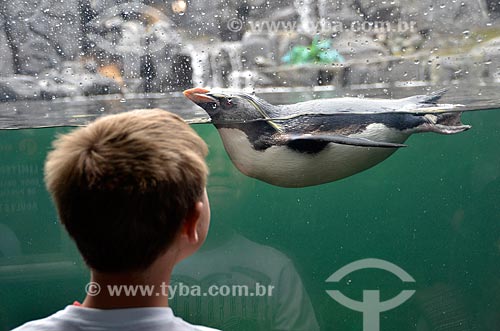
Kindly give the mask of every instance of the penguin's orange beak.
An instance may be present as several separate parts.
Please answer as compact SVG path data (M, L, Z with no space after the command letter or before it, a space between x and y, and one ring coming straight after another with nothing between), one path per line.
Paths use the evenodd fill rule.
M188 89L183 92L184 96L191 100L192 101L197 104L204 103L214 102L217 103L217 99L209 95L206 94L210 92L210 91L206 89L197 87L197 88Z

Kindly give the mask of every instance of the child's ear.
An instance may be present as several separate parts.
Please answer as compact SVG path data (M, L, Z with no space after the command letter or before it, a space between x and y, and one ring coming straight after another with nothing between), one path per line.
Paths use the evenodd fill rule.
M183 222L182 229L182 235L185 235L191 244L197 244L199 240L198 227L198 221L199 223L201 213L203 209L203 202L199 201L195 203L194 207L187 215Z

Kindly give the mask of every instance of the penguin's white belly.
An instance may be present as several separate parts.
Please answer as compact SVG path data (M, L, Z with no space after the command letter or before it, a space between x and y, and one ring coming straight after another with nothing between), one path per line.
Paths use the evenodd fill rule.
M321 184L347 177L371 167L389 157L397 149L389 148L378 148L362 147L330 143L320 152L312 154L297 152L285 146L273 146L262 151L255 150L244 133L236 129L223 128L219 130L226 150L236 167L244 174L262 180L271 184L286 187L302 187ZM363 133L350 136L366 138L377 141L401 143L407 139L409 135L397 130L388 128L381 124L370 124Z

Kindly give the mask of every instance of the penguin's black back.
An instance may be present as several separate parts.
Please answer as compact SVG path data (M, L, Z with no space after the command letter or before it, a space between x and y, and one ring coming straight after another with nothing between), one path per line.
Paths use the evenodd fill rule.
M306 115L284 120L273 120L271 121L283 131L281 133L267 121L261 121L242 123L232 123L216 124L217 128L227 128L236 129L244 132L254 149L262 151L275 145L281 145L286 144L291 148L299 152L310 153L317 153L324 149L328 144L328 142L317 141L294 143L289 143L284 139L278 139L283 135L299 135L313 133L317 133L347 136L363 132L370 124L378 123L390 128L401 131L414 128L424 123L425 119L421 116L408 113L350 114L345 113L339 113L328 115Z
M287 139L287 137L307 134L347 136L364 132L370 124L381 124L389 130L403 131L413 129L429 121L424 117L426 108L435 107L437 102L446 91L441 90L427 95L419 95L401 99L375 99L346 97L348 98L320 99L285 105L272 105L261 99L252 96L242 95L245 99L250 99L269 119L260 118L246 123L227 123L215 126L221 127L234 128L244 132L254 149L261 151L276 145L285 145L299 152L312 153L321 152L329 143L320 139L298 139Z
M286 132L291 133L301 134L313 132L331 132L332 134L347 135L363 132L368 125L376 123L382 124L389 128L395 129L401 131L417 127L426 121L422 116L408 113L381 113L379 114L343 114L321 115L306 115L283 121L276 120L275 122L285 129Z

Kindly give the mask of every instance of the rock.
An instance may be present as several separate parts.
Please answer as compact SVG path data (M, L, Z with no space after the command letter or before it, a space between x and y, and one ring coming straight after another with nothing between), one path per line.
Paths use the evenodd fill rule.
M319 18L331 24L336 23L340 23L348 27L350 26L352 22L363 21L363 17L357 6L354 1L340 1L322 0L318 0L318 10Z
M477 65L471 69L472 73L477 75L481 80L481 81L490 83L495 82L497 83L500 82L500 38L495 38L480 44L471 50L470 55L475 61Z
M346 67L344 74L343 80L345 85L359 85L372 84L384 82L384 74L387 72L388 64L387 62L381 62L379 63L359 63Z
M200 56L200 52L199 50L192 53L194 57L192 62L194 66L193 71L195 76L198 77L204 76L204 82L211 86L228 86L232 85L231 78L231 73L244 71L244 58L242 58L241 43L237 42L224 42L205 48L202 52L205 56ZM196 64L194 59L198 58L200 62ZM235 75L233 78L238 79L239 76ZM198 82L194 81L195 86ZM200 74L200 68L203 73Z
M70 62L63 65L64 69L60 70L56 69L51 69L43 72L39 75L42 79L33 76L23 75L16 75L5 77L0 77L0 101L33 100L48 99L86 95L112 94L121 92L121 87L118 82L110 78L102 76L96 73L91 73L84 70L79 62Z
M378 21L396 23L401 17L401 6L406 5L400 0L394 0L385 2L376 2L368 0L361 0L358 2L359 6L355 9L364 15L362 21L369 21L371 22Z
M250 0L240 0L240 6L246 2L250 9L248 16L250 20L284 20L296 18L298 17L298 15L295 4L290 3L294 1L282 1Z
M45 79L40 81L39 85L41 90L40 94L40 98L45 100L49 100L57 98L77 96L82 95L82 89L78 86L74 84L67 82L59 82L55 80Z
M394 55L405 55L414 53L421 49L424 42L424 37L422 34L409 31L406 33L397 33L379 34L378 39L385 44L390 53Z
M401 6L401 15L403 20L409 21L411 20L416 22L419 29L429 29L433 32L444 32L448 37L451 35L461 36L462 32L473 27L479 27L484 26L489 19L486 6L484 6L482 1L452 1L436 2L433 0L409 0L404 3L404 6Z
M97 75L87 74L78 77L81 83L81 89L84 95L88 96L90 95L94 95L111 94L120 93L121 89L118 83L113 79Z
M167 80L169 83L168 90L184 90L193 87L193 83L192 79L193 73L191 58L187 55L182 54L178 54L173 58L173 63L172 70Z
M12 50L9 44L5 30L3 29L5 22L0 15L0 63L3 63L0 67L0 76L5 76L14 74L14 66L12 54Z
M251 33L247 33L243 36L241 50L245 69L250 69L259 66L258 60L261 63L265 62L269 64L275 64L280 62L276 55L277 51L276 46L278 43L278 38L276 34L267 35Z
M166 10L165 3L153 3L146 5L140 2L128 3L122 3L97 1L87 4L89 14L87 26L90 33L89 38L93 43L89 43L89 53L93 54L96 61L101 65L116 64L121 68L121 73L129 88L137 88L132 92L162 92L171 90L177 81L183 86L187 85L185 81L180 82L180 77L171 78L176 66L174 62L181 50L181 44L182 40L171 19L165 15ZM141 84L136 82L142 80Z
M41 77L45 78L38 81L41 90L40 96L42 99L49 100L55 98L77 96L82 95L83 92L78 81L79 73L83 71L81 63L75 62L67 62L63 64L63 70L53 69L49 70L42 73Z
M260 14L261 18L266 18L270 20L275 22L280 21L297 21L299 18L299 16L296 9L292 6L288 6L277 10L269 10L267 11L265 16ZM253 11L251 13L251 17L255 19L257 18Z
M382 76L385 83L404 82L413 82L428 81L430 77L429 69L426 62L412 59L401 59L399 60L392 60L387 62L386 71Z
M5 16L12 19L7 21L8 37L13 45L14 55L17 60L15 64L15 72L20 74L35 75L49 68L53 68L63 61L74 58L78 53L78 42L80 32L78 14L78 0L63 1L41 0L26 2L4 2Z
M269 86L283 86L287 87L310 86L314 86L318 84L318 80L320 72L320 68L317 66L298 66L296 67L291 67L277 71L267 75L267 80L272 80L272 84ZM257 85L263 85L267 81L262 81Z
M143 86L143 91L150 92L154 92L181 91L193 87L193 72L191 56L186 54L176 54L172 56L172 60L169 65L162 66L166 63L160 63L161 66L156 69L157 75L153 76L149 79L145 79Z
M62 61L74 60L79 53L80 39L82 34L80 22L79 5L79 0L43 0L38 14L32 18L37 20L30 25L30 29L36 34L42 37L50 43L60 57Z
M469 76L471 70L472 62L470 58L461 54L457 55L452 55L431 57L428 61L430 65L431 73L431 81L434 83L449 83L453 81L467 79L470 83Z
M489 15L491 19L499 19L500 17L500 3L496 1L486 0L486 4L488 8Z
M36 78L32 76L20 75L13 75L15 76L0 77L0 101L4 102L31 99L39 99L41 96L41 89L38 82Z
M351 31L347 31L333 39L332 45L347 61L352 60L361 61L375 59L388 55L389 55L389 51L386 46L373 39L370 35L364 34L358 34Z
M226 19L221 20L220 15L224 14L224 12L220 11L221 1L214 2L203 0L191 0L188 5L186 11L183 16L178 18L179 22L178 26L186 31L187 36L191 39L198 39L210 35L214 36L219 34L220 27L227 23ZM235 16L235 9L231 1L231 4L227 3L225 7L225 10L228 16Z

